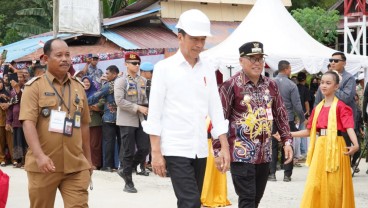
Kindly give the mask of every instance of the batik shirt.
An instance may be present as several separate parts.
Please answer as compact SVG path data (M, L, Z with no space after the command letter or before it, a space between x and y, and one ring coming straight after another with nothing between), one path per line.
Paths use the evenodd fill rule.
M255 164L265 163L271 161L271 139L272 123L274 122L283 141L292 143L292 139L289 126L287 113L276 83L268 78L263 76L260 77L257 86L242 72L239 72L227 81L223 83L219 90L224 112L225 119L229 119L229 128L228 137L232 162L243 162Z

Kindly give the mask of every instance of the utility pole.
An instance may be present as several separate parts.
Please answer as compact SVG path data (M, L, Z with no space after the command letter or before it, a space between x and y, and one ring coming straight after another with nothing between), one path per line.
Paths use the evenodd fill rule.
M58 33L59 25L59 0L53 0L53 38L56 38Z

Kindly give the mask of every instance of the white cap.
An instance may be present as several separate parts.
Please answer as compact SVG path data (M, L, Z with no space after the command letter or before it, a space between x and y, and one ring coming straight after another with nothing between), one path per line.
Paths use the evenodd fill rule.
M202 12L199 10L195 9L191 9L181 14L178 22L176 26L176 28L184 30L188 35L193 36L212 36L210 28L211 23L207 16Z

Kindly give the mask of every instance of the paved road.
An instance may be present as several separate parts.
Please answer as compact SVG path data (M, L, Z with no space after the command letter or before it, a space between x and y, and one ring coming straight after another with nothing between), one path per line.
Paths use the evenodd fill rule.
M152 208L176 208L176 199L169 178L160 178L154 175L148 177L142 176L134 176L134 181L139 193L135 194L130 194L123 192L123 180L115 173L109 173L98 171L94 171L93 178L94 188L90 193L89 204L90 208L110 207L141 208L149 207ZM308 168L303 166L294 168L294 172L292 178L292 182L287 183L282 181L283 176L283 172L278 171L276 175L278 180L277 182L268 182L265 193L259 208L295 208L299 206L303 191ZM10 188L7 206L9 208L24 208L29 207L26 172L22 169L16 169L10 166L1 169L11 177L10 182ZM357 174L353 179L355 193L356 207L359 208L367 207L368 197L368 175L364 173L367 169L367 164L362 160L360 166L361 172ZM228 207L237 207L237 197L233 188L231 178L228 176L228 198L234 204ZM58 192L55 204L55 208L63 208L62 198Z

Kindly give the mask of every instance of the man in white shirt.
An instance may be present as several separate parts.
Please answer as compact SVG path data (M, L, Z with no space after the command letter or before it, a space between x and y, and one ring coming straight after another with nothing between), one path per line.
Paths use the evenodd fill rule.
M179 49L176 54L156 64L153 75L150 98L148 121L142 124L145 132L149 134L152 148L152 168L155 173L162 177L166 175L166 164L170 174L175 193L178 200L177 204L179 208L197 208L201 206L200 199L208 151L206 124L206 116L209 115L212 121L213 127L211 132L214 139L219 139L222 148L214 151L219 152L215 160L217 168L224 173L229 169L229 149L226 134L228 130L228 122L224 118L215 75L213 64L199 55L205 44L206 37L211 36L209 18L199 10L192 9L185 12L181 15L176 26L178 30Z

